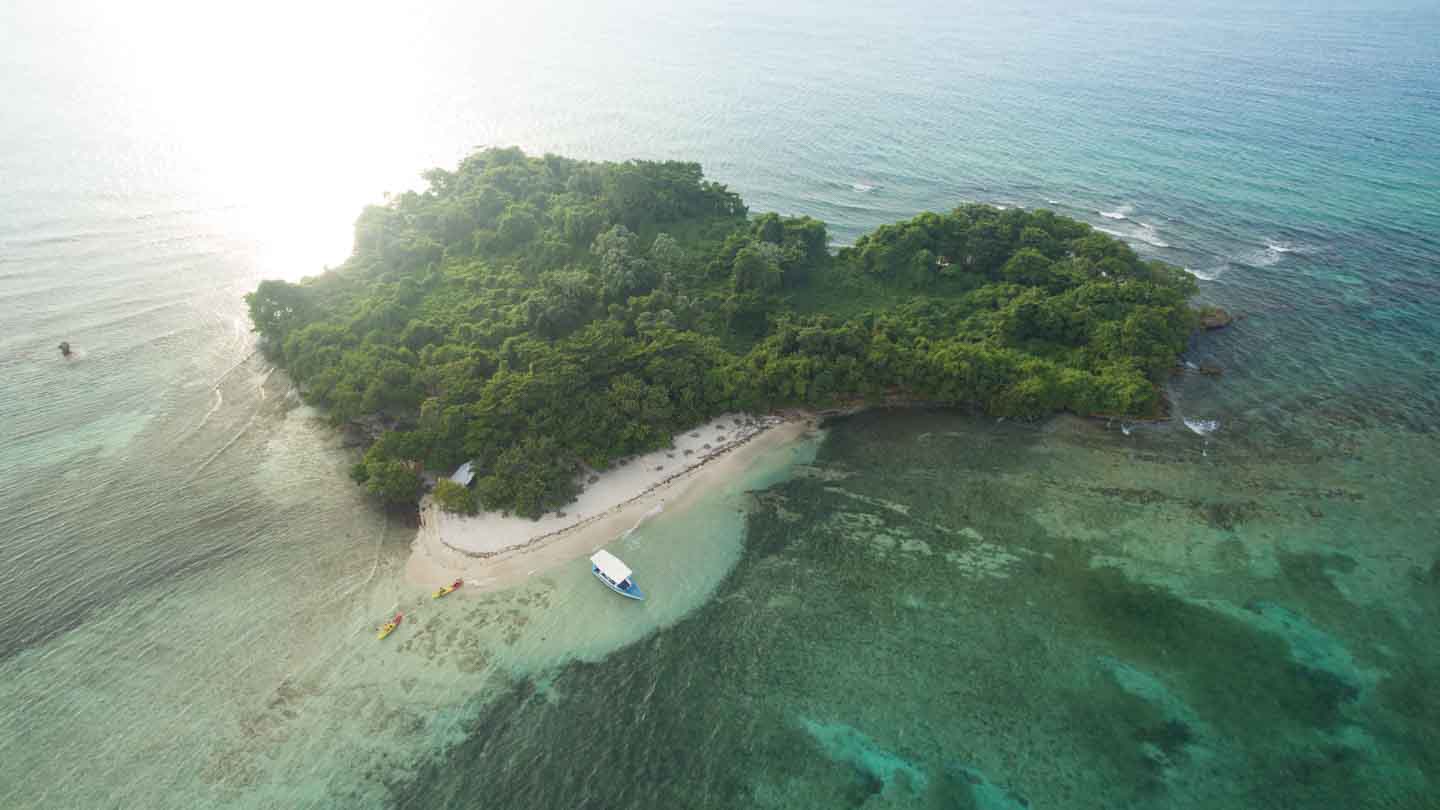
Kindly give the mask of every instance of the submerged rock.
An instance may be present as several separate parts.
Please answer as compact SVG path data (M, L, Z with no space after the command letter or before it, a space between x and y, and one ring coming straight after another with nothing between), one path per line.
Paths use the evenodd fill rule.
M1247 620L1252 625L1285 641L1297 666L1293 671L1298 685L1311 687L1330 701L1332 708L1357 701L1374 688L1383 673L1362 665L1342 642L1300 614L1279 605L1261 600L1250 600L1242 610L1228 609L1231 615Z
M1167 723L1177 723L1188 728L1200 726L1199 717L1189 705L1153 674L1121 660L1110 656L1102 656L1098 662L1124 691L1151 704L1161 711Z
M1189 758L1189 749L1196 744L1203 724L1194 710L1155 675L1113 657L1103 656L1099 662L1109 673L1122 690L1150 705L1159 716L1135 728L1132 735L1138 744L1140 756L1159 773L1164 773L1185 763Z
M952 762L945 767L946 796L940 798L954 801L960 797L953 795L962 791L968 792L970 801L961 806L972 806L980 810L1028 810L1031 806L1030 801L1023 796L1016 795L992 782L980 771L957 762Z
M915 795L923 795L928 785L928 777L910 762L895 754L880 747L876 742L853 727L841 723L823 724L802 718L801 723L831 760L854 768L859 776L876 785L878 794L903 781Z
M1214 528L1233 532L1237 527L1259 514L1261 510L1259 504L1253 501L1245 502L1211 502L1205 503L1195 502L1194 505L1208 524Z

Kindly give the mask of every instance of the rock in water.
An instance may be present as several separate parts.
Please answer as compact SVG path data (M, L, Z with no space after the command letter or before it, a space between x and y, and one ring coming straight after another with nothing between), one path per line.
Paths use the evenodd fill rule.
M1233 323L1234 319L1229 313L1218 307L1209 307L1201 311L1199 324L1202 328L1208 330L1214 330L1223 328Z
M882 793L893 785L901 784L915 795L924 795L928 782L927 775L908 760L880 747L876 742L853 727L839 723L826 725L802 717L801 723L831 760L854 768L857 773L876 788L875 793Z

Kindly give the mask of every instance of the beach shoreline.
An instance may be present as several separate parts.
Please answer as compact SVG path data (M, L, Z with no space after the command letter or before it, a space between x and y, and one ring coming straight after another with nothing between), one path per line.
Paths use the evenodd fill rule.
M426 588L439 587L459 578L466 580L462 592L476 593L502 589L592 552L616 540L661 510L682 509L716 485L741 474L757 458L803 437L817 425L818 417L805 412L759 417L727 414L676 437L673 447L646 454L598 475L566 510L534 520L494 513L466 516L443 512L428 496L421 503L421 524L413 542L403 578L408 584Z

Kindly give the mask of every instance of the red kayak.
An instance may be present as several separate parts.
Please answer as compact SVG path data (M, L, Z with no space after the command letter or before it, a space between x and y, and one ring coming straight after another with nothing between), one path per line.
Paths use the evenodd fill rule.
M451 585L440 588L432 594L432 597L437 599L448 595L463 585L463 579L456 579Z
M397 628L403 620L405 614L401 613L397 613L391 621L383 625L378 631L377 638L383 640Z

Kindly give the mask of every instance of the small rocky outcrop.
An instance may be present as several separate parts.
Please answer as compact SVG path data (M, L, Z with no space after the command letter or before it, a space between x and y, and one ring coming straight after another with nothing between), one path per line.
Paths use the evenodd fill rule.
M1201 374L1209 376L1220 376L1224 373L1224 369L1219 365L1209 361L1200 363L1198 369Z
M1207 307L1199 311L1199 326L1205 330L1216 330L1224 328L1232 324L1235 319L1230 313L1218 307Z

